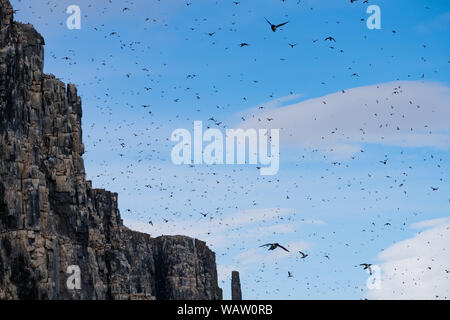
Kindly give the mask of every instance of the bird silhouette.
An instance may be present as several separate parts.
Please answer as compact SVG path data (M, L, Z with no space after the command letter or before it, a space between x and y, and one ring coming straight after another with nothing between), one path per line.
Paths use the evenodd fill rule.
M371 269L372 264L364 263L362 264L360 264L360 266L364 266L363 270L368 270L370 275L372 275L372 267Z
M265 19L270 26L272 31L275 32L276 32L278 28L282 26L287 24L290 21L287 21L283 23L276 25L272 24L266 17Z
M301 251L298 252L302 255L301 259L305 259L308 255L309 254L306 254Z
M276 248L280 248L286 251L287 252L288 252L290 251L278 243L269 243L267 244L262 245L259 247L269 247L268 250L275 250Z

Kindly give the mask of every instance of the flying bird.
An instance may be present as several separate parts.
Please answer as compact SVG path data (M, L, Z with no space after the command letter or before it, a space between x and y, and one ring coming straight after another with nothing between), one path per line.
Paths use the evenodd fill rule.
M287 252L288 252L290 251L278 243L267 243L269 244L265 244L259 247L269 247L268 250L275 250L276 248L280 248L286 251Z
M288 23L290 21L287 21L283 23L276 25L272 24L267 18L264 19L267 21L270 26L272 31L275 32L278 30L276 29Z
M304 253L300 251L298 252L302 255L301 259L304 259L309 255Z
M364 266L364 270L368 270L370 275L372 275L372 270L371 268L372 264L362 263L364 264L360 264L360 266Z

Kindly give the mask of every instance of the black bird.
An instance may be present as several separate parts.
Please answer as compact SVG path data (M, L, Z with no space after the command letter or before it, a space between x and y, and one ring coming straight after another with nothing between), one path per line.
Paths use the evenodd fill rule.
M360 266L364 266L364 270L368 270L370 275L372 275L372 270L371 268L372 264L362 263L364 264L360 264Z
M304 253L300 251L298 252L302 255L301 259L304 259L309 255Z
M292 273L288 271L288 275L289 279L291 277L293 277Z
M432 191L438 191L439 189L439 187L431 187Z
M327 41L332 41L336 42L335 38L330 36L326 38L325 37L325 41L329 40Z
M268 246L269 247L268 250L274 250L279 247L280 248L286 251L287 252L288 252L290 251L278 243L267 243L269 244L265 244L259 247L264 247Z
M271 30L274 32L276 32L277 28L278 28L288 23L290 21L287 21L283 23L276 25L272 24L266 17L265 19L269 24L271 26Z

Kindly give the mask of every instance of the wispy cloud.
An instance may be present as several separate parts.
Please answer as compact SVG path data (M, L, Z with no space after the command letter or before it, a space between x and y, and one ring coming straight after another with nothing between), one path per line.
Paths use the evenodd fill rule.
M255 114L238 126L245 128L279 128L281 135L281 144L285 146L303 147L320 150L327 153L333 154L337 157L347 157L358 151L365 144L378 144L407 147L432 147L446 150L450 145L450 87L439 83L412 81L398 81L375 85L355 88L279 108L267 110L256 110Z
M450 12L445 12L436 17L429 21L421 23L416 26L416 29L420 32L426 33L430 33L437 30L448 30L450 27Z

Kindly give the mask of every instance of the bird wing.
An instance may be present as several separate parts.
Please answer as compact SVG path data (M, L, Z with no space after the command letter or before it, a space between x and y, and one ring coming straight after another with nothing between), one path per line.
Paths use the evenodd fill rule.
M278 25L276 25L277 28L282 26L288 23L290 21L287 21Z
M272 24L266 17L265 19L269 25L270 24L272 27Z
M267 244L261 245L260 247L270 246L272 244L269 243Z
M278 244L278 248L279 247L284 250L288 252L290 251L284 247L283 246Z
M370 267L370 264L362 263L364 264L360 264L360 266L364 266L365 268L366 269Z

